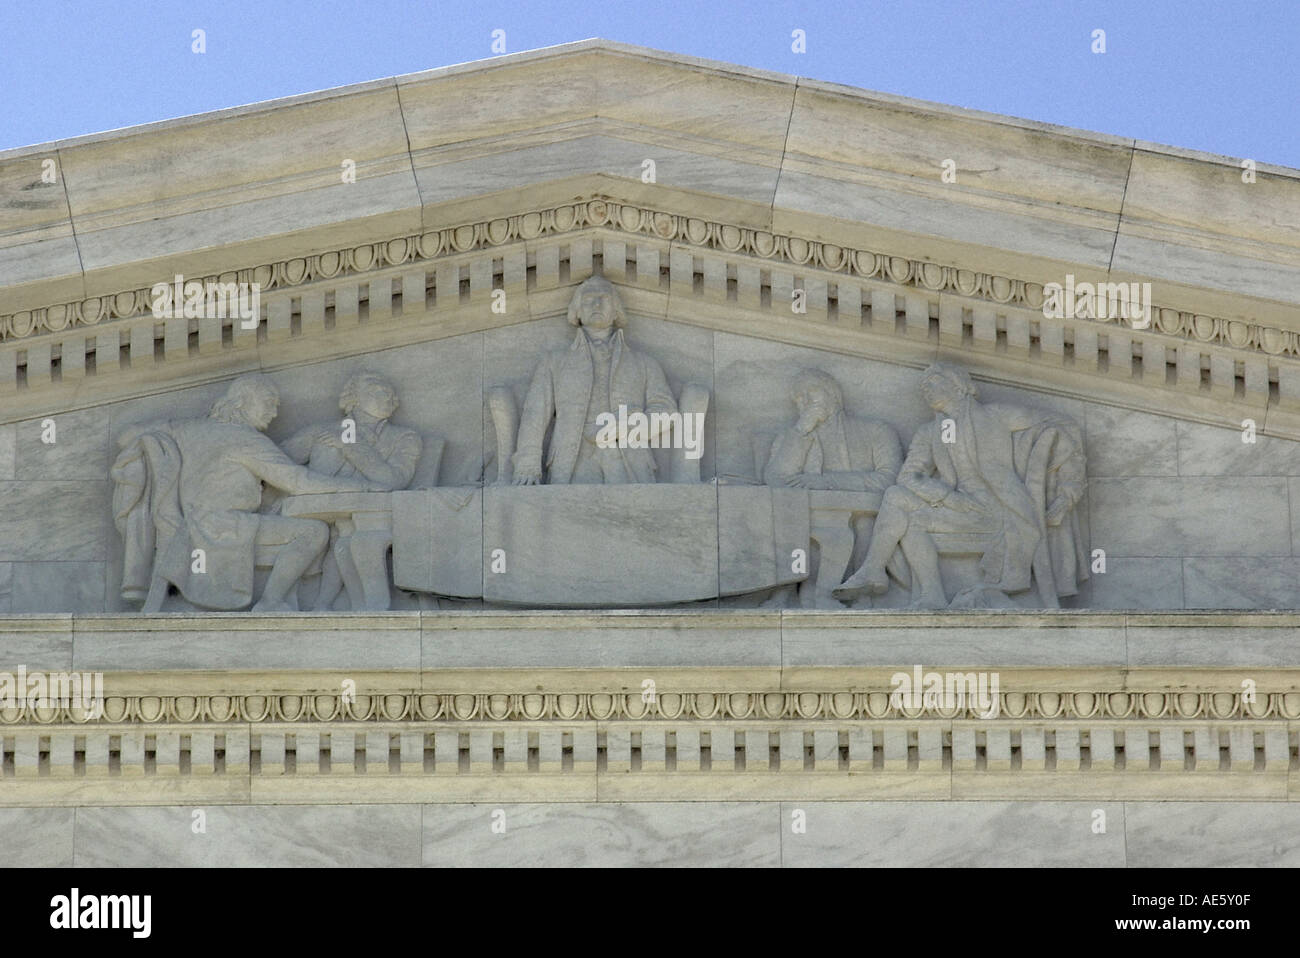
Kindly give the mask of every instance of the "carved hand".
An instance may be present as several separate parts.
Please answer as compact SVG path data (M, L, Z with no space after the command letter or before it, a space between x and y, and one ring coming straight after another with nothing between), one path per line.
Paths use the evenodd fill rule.
M921 498L932 506L937 506L946 500L953 489L938 481L928 479L914 486L913 491ZM951 505L957 508L961 508L955 500Z
M803 435L807 435L811 433L825 421L826 417L820 405L810 405L803 412L794 426L795 431Z

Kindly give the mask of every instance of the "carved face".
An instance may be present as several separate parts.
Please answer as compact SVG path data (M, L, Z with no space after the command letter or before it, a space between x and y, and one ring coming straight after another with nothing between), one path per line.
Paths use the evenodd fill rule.
M604 330L609 328L615 323L615 306L612 294L605 290L597 288L584 290L582 295L579 312L579 316L582 326L596 330Z
M797 389L794 395L794 403L799 415L799 423L801 427L811 428L824 422L829 418L832 412L832 405L822 390L814 388Z
M387 386L381 383L370 383L363 391L358 404L359 408L367 414L377 419L387 419L394 413L398 406L398 400L395 392Z
M941 377L932 376L924 379L921 385L921 392L928 405L936 411L946 411L960 399L959 391Z
M278 411L278 396L271 391L259 389L254 392L245 410L249 424L259 431L265 431L274 419Z

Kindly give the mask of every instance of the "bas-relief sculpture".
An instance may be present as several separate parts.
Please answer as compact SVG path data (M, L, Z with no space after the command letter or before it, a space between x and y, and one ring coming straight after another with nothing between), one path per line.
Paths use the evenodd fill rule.
M831 593L844 574L859 536L869 535L870 521L879 506L880 497L895 480L902 460L901 444L895 430L885 422L851 416L844 410L843 393L837 380L821 370L803 369L797 372L791 394L797 420L778 435L756 464L764 482L771 486L818 490L810 494L810 538L817 546L816 564L807 580L798 586L799 604L810 607L839 608L843 605ZM789 604L789 587L772 596L764 605L778 606Z
M542 356L528 381L521 409L511 386L490 387L484 398L497 434L497 482L409 490L422 449L438 441L390 421L400 402L396 388L372 372L351 377L339 398L343 424L330 420L300 430L278 448L264 432L276 414L278 397L270 381L254 376L236 380L206 419L147 423L126 431L113 469L115 518L125 544L122 596L158 612L170 586L198 609L269 611L336 608L343 593L351 609L388 609L393 588L519 606L602 607L666 605L735 596L824 608L869 604L898 582L916 608L998 607L1024 601L1054 607L1086 577L1085 548L1074 509L1084 490L1083 448L1078 427L1064 417L1005 403L981 403L966 372L938 364L927 369L920 388L936 417L916 430L906 455L891 425L846 411L840 383L820 369L797 369L791 392L795 419L770 441L755 434L755 478L701 480L698 456L598 440L601 415L618 411L706 416L710 391L690 383L675 398L660 363L624 341L625 314L615 286L597 275L577 287L567 316L576 333L568 348ZM939 564L944 557L978 557L979 579L947 594ZM270 569L260 595L254 596L254 569ZM653 445L672 446L672 426ZM852 555L867 557L847 579Z
M328 421L305 427L284 443L285 450L295 461L325 475L360 478L384 491L405 489L413 479L423 446L423 440L417 431L389 423L399 404L396 388L374 373L360 373L348 379L338 400L343 422ZM386 517L387 503L377 503L383 508L368 510L363 507L375 497L365 495L356 504L358 508L345 508L319 516L330 521L331 536L314 605L315 610L330 610L344 584L354 608L386 607L389 590L385 558L392 541L391 521Z
M1077 427L1068 420L1009 404L976 402L976 387L967 372L935 363L924 374L920 388L936 417L915 434L895 484L885 492L864 563L834 594L848 597L860 590L879 596L888 590L887 570L892 568L899 581L912 587L914 608L971 608L1007 605L1006 596L1030 589L1032 579L1043 607L1058 607L1059 597L1076 594L1078 581L1087 577L1087 565L1074 508L1084 490L1084 455ZM945 553L978 553L982 582L947 600L940 577L939 555Z
M323 475L297 463L263 434L277 413L279 397L274 385L260 376L238 378L204 419L184 419L150 423L130 428L118 439L123 448L110 470L114 483L114 517L125 544L122 596L127 599L143 599L146 613L160 610L169 584L197 607L222 610L285 611L293 608L288 595L305 573L317 568L331 536L325 523L315 520L260 513L264 484L289 495L373 490L381 486L352 478ZM260 598L253 604L254 569L258 566L271 568Z
M513 467L514 484L537 484L543 481L543 441L549 429L550 437L545 458L545 481L549 484L588 483L654 483L656 467L650 447L598 446L599 414L625 408L630 412L670 414L679 411L661 367L652 357L632 350L625 342L622 330L627 318L615 288L602 277L594 276L580 285L568 310L569 323L579 328L569 349L543 357L531 379L520 418Z
M850 416L845 411L840 386L831 376L819 370L804 369L797 376L792 397L799 418L777 437L773 443L763 474L765 483L810 489L868 491L882 494L893 483L902 462L901 442L891 426L883 422Z

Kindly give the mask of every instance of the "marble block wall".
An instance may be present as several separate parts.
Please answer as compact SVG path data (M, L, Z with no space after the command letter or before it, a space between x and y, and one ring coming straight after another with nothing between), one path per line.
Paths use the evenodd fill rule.
M564 865L574 867L682 866L703 867L913 866L1126 867L1293 867L1300 863L1300 846L1289 827L1300 825L1300 808L1283 804L1115 802L904 802L501 804L208 807L205 833L194 834L190 807L0 809L0 826L13 842L0 864L45 867L99 866L278 867L455 867ZM790 826L795 812L803 812L806 830L795 834ZM1106 830L1100 834L1093 828L1098 808L1106 813Z
M1296 608L1300 577L1292 499L1300 478L1300 442L1262 436L1245 444L1242 432L1007 386L980 382L981 399L1021 403L1070 415L1084 429L1090 482L1079 514L1089 548L1105 550L1106 565L1067 606L1099 609ZM122 544L111 518L112 484L107 474L124 426L160 417L202 416L227 383L223 381L58 415L55 443L43 443L44 419L0 425L0 613L123 611L118 594ZM281 391L280 413L268 434L280 441L308 423L339 418L337 396L344 379L361 368L377 370L397 384L402 404L393 421L442 438L446 444L436 475L427 448L412 486L467 484L496 478L496 435L482 399L485 388L508 383L520 403L540 351L568 346L574 330L560 317L268 372ZM920 369L632 315L627 330L628 342L658 359L677 395L687 383L700 383L712 392L700 474L755 476L755 452L795 418L789 388L796 370L810 366L831 373L841 385L849 413L886 420L905 442L932 415L919 394ZM903 606L909 597L896 586L877 606ZM416 601L399 595L398 609Z

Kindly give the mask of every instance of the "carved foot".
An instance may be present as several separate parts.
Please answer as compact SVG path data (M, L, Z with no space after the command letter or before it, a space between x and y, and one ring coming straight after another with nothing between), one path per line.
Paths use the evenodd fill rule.
M846 600L851 599L863 593L872 596L882 596L888 591L889 585L887 577L884 570L869 570L864 566L855 574L831 590L831 594L837 599Z

